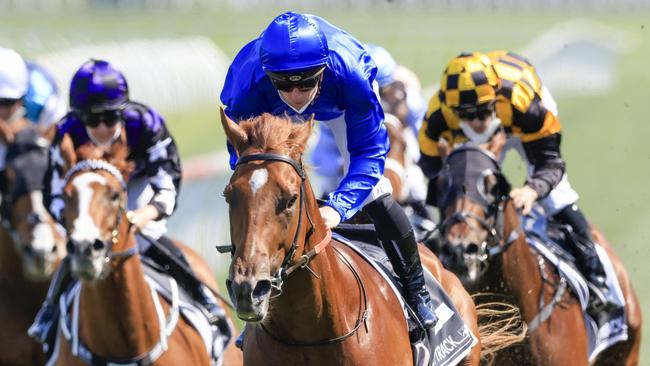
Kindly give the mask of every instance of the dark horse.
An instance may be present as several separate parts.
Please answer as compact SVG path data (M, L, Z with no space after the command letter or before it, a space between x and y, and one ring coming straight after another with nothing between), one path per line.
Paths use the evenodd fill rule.
M63 194L65 199L64 220L69 235L68 250L72 275L80 280L80 291L69 312L72 320L59 322L59 333L54 351L57 365L113 364L130 365L211 365L211 359L200 333L180 314L177 300L168 301L158 295L144 275L144 268L137 249L135 233L126 217L127 194L125 181L132 166L127 161L128 149L124 135L108 151L85 144L72 153L67 144L63 154L70 167L65 177ZM207 265L198 254L178 242L174 242L182 249L198 278L216 291L216 282ZM231 340L222 356L225 365L241 365L241 353Z
M295 125L288 119L267 114L236 124L221 111L221 119L227 137L239 154L239 162L224 193L229 206L231 235L233 255L227 285L240 319L248 323L243 346L245 365L412 365L413 359L406 321L399 301L379 274L350 248L332 239L320 216L317 202L301 162L305 144L311 132L312 121ZM481 342L474 346L465 363L471 365L478 365L482 346L485 353L503 344L504 339L493 342L487 334L482 334L477 325L477 314L472 300L456 277L445 269L431 252L420 246L421 260L451 297L465 322Z
M547 262L530 247L522 229L519 216L508 196L510 185L502 174L495 159L500 151L498 144L493 152L477 147L462 147L455 150L446 158L444 168L435 183L438 205L441 209L441 233L442 243L439 255L445 266L457 274L471 293L490 293L477 299L493 299L496 294L504 295L520 308L524 319L531 326L526 344L508 348L497 356L498 364L575 365L589 365L587 336L581 308L577 299L568 292L558 292L560 279L553 265ZM627 342L620 342L599 355L594 364L611 365L637 365L639 357L641 317L639 302L632 288L626 271L601 234L594 229L594 236L608 253L613 263L626 300L626 306L629 336ZM544 312L540 301L540 295L544 304L555 304Z
M2 173L2 223L0 233L0 365L35 365L44 363L44 355L41 346L27 336L27 330L46 295L51 276L65 254L65 238L57 229L56 224L43 205L42 196L42 182L47 166L47 146L49 142L42 137L40 132L27 120L19 120L6 127L12 130L0 129L4 141L8 140L6 166Z

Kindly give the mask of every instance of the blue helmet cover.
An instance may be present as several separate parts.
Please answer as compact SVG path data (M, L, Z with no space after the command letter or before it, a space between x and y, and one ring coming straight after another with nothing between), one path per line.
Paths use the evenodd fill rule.
M307 15L291 12L286 12L275 18L261 35L260 57L264 71L280 72L307 69L326 64L329 55L329 51L326 37L316 22Z

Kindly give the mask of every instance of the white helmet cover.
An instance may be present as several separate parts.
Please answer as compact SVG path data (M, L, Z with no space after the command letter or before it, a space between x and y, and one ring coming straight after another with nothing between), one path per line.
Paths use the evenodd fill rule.
M0 98L5 99L19 99L26 95L27 93L29 81L28 70L24 60L18 53L10 49L0 48Z

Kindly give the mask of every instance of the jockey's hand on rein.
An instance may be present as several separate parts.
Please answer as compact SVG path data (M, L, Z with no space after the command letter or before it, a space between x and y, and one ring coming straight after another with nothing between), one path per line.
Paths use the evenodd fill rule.
M529 214L532 209L534 202L537 200L538 196L537 192L530 187L526 185L522 187L513 189L510 193L510 197L513 201L516 208L521 208L521 214L525 215Z
M147 205L143 207L136 210L126 212L126 219L130 222L132 226L132 230L136 231L140 231L148 222L155 219L158 215L158 211L153 205Z
M337 226L341 222L341 217L339 213L333 208L329 206L323 206L319 208L319 210L321 215L327 228L330 229Z

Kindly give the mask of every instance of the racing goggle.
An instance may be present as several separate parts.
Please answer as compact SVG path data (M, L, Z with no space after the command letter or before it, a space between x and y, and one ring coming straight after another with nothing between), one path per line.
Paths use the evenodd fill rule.
M309 91L316 87L320 81L320 78L325 68L323 65L315 69L310 69L300 72L276 72L266 71L275 88L284 92L289 92L296 88L297 88L301 91Z
M98 126L102 123L108 127L112 127L122 120L122 111L118 109L116 110L107 110L97 113L82 113L81 116L82 121L85 125L89 127L94 128Z
M475 119L484 120L491 116L495 111L495 102L489 102L491 103L486 103L476 106L466 107L468 106L463 106L455 108L454 109L460 120L468 120L470 121Z

